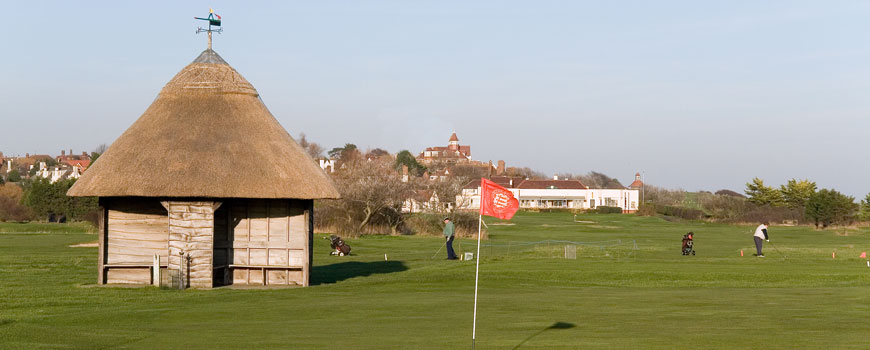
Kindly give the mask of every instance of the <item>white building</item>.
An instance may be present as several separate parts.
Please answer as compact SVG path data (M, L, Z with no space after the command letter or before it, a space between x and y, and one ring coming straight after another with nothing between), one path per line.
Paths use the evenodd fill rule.
M521 208L528 209L575 209L579 210L592 209L601 206L620 207L624 213L632 213L636 211L640 202L638 189L590 189L577 180L523 180L511 188L516 180L510 178L510 182L504 181L496 181L513 193L518 200ZM457 203L463 203L462 209L480 209L480 188L479 183L471 183L463 189L461 195L457 197Z

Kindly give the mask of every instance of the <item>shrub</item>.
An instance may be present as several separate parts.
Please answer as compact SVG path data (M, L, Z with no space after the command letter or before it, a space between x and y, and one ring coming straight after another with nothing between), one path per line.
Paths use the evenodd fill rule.
M624 211L619 207L609 206L597 206L593 211L593 212L601 214L620 214Z
M442 234L444 225L442 216L435 214L424 214L412 214L405 222L410 233L418 235L429 235L438 236ZM468 238L475 237L478 231L478 214L474 212L457 211L450 216L454 223L456 236L462 238ZM485 228L482 228L482 240L487 237Z
M32 219L32 212L25 206L21 204L24 192L17 184L7 183L0 186L0 221L28 221Z
M76 181L72 179L66 180L62 180L52 183L48 180L43 178L38 178L30 183L25 192L23 201L38 217L54 219L59 222L65 218L76 220L83 220L88 213L98 210L97 197L70 197L65 194Z
M656 212L663 215L667 216L678 217L684 219L693 220L697 220L705 217L704 212L700 210L675 206L661 205L656 205Z
M656 215L656 211L655 206L654 204L646 203L642 203L639 207L637 212L636 213L637 215L642 216L652 216Z

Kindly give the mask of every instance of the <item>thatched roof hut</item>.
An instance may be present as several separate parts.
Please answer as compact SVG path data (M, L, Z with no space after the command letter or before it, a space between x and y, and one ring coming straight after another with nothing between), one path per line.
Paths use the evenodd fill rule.
M187 279L185 283L200 287L233 283L282 283L307 285L311 257L313 199L338 198L339 194L328 177L269 112L254 87L214 51L209 48L169 81L143 115L109 147L67 193L71 196L98 196L103 209L100 242L100 283L153 283L152 255L160 255L162 268Z
M210 197L215 198L291 198L308 199L337 198L339 194L327 176L270 113L252 85L214 51L206 50L167 84L144 114L110 146L68 192L72 196Z

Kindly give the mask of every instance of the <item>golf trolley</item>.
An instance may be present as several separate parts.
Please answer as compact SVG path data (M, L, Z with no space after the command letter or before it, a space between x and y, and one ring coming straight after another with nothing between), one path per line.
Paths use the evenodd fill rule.
M349 254L352 248L337 235L330 235L328 238L324 236L324 239L330 239L330 244L333 251L330 252L330 255L344 256Z
M690 233L685 234L682 239L682 255L695 255L695 252L693 248L693 232L688 232Z

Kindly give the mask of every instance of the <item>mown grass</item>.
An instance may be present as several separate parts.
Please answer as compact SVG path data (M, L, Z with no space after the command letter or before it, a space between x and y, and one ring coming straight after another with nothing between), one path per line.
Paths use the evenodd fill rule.
M580 215L575 222L570 214L548 213L519 214L507 225L490 225L490 245L549 240L593 242L620 240L638 243L627 255L623 246L598 248L601 254L579 254L576 260L560 259L558 253L534 254L518 251L482 258L477 346L481 349L627 348L638 349L668 349L688 347L707 349L867 348L870 270L858 255L869 248L867 228L844 231L818 231L805 227L771 227L771 238L777 249L765 247L766 258L753 258L752 227L692 222L670 222L657 218L622 215ZM312 288L274 289L161 290L153 288L96 288L96 248L70 248L73 244L97 240L95 235L64 226L55 231L41 226L32 229L53 234L0 233L0 348L276 348L425 349L470 347L475 265L470 261L445 261L443 250L433 257L443 240L430 237L366 237L349 241L355 252L351 257L329 257L327 241L317 239ZM697 256L680 256L680 237L687 231L695 231ZM461 244L465 251L475 243L468 239Z

